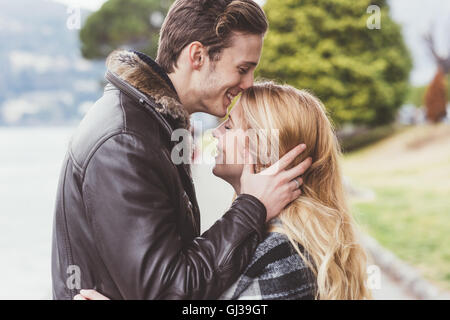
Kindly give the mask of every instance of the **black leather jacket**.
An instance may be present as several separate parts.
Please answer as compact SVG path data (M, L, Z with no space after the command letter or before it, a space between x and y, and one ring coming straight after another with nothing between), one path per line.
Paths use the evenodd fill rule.
M53 227L52 265L53 297L57 299L72 299L81 288L93 288L112 299L215 299L236 280L249 262L255 249L264 236L266 209L258 199L249 195L241 195L234 202L228 212L207 231L200 236L200 216L189 165L174 165L170 156L175 142L171 142L171 132L177 128L189 128L189 116L178 101L176 92L167 76L153 60L139 53L127 51L119 51L111 54L107 61L108 71L106 77L109 83L105 88L104 94L89 111L72 137L60 176Z

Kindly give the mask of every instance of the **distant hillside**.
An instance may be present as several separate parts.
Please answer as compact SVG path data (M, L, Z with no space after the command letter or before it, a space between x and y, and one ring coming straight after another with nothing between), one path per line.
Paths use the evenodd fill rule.
M82 59L79 48L78 30L68 30L66 22L70 15L67 11L67 7L61 4L44 0L28 0L8 1L0 0L0 69L0 125L53 124L57 124L78 121L87 107L101 95L101 82L105 70L103 62L90 62ZM83 21L90 12L82 10L80 15Z

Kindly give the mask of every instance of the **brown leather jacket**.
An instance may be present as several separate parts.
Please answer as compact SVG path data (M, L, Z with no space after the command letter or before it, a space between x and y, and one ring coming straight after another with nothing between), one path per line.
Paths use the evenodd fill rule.
M249 195L241 195L234 202L228 212L207 231L200 236L200 216L189 165L174 165L170 156L175 142L171 142L171 132L177 128L189 128L189 116L179 102L175 89L167 76L155 62L143 54L127 51L116 51L108 57L106 78L109 83L105 88L104 94L89 111L72 137L60 176L53 227L52 265L53 297L57 299L72 299L81 288L93 288L113 299L215 299L236 280L247 265L255 249L264 236L266 209L258 199Z

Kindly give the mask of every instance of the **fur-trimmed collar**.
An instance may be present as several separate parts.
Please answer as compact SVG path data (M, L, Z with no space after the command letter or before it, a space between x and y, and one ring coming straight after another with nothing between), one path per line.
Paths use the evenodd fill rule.
M106 60L106 65L109 70L119 77L163 107L156 110L163 115L174 127L173 129L182 128L189 129L190 125L190 115L179 101L178 96L171 82L156 63L148 57L140 53L126 50L118 50L111 53Z

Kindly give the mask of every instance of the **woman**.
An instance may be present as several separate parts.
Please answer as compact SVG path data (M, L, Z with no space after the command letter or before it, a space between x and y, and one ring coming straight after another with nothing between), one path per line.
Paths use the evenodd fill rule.
M226 121L213 131L218 141L218 152L213 173L231 184L238 195L244 160L249 155L244 153L246 141L250 142L250 156L255 162L255 171L259 172L277 161L283 155L301 142L305 143L307 148L291 166L296 165L308 157L312 157L312 165L303 176L302 195L284 209L277 219L271 221L268 225L266 238L258 247L250 264L240 277L220 298L229 299L371 299L371 294L365 284L366 276L366 255L358 242L354 223L346 203L339 164L340 149L324 107L320 101L310 93L285 85L278 85L272 82L259 83L244 92ZM96 299L104 297L91 290L82 292L78 299Z

